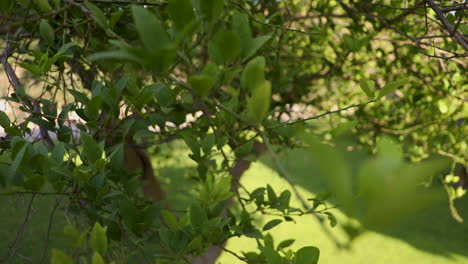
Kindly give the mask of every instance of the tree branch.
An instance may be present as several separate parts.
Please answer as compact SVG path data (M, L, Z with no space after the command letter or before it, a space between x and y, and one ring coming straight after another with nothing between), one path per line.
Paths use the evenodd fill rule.
M12 55L13 49L10 45L8 39L6 41L6 45L5 49L0 57L1 64L3 64L7 76L9 81L13 88L16 94L20 94L21 89L23 89L18 77L17 77L16 73L9 62L8 63L8 58ZM31 116L41 115L41 108L38 101L30 96L26 95L27 102L22 102L26 109L28 109L28 102L32 107ZM41 137L48 145L53 146L54 144L47 131L44 127L39 126ZM17 30L17 34L19 34L21 30Z
M454 26L452 26L445 16L444 12L438 4L433 0L425 0L428 5L434 10L442 24L449 34L453 35L453 39L459 43L465 50L466 51L468 51L468 42L466 38L464 36L457 32Z

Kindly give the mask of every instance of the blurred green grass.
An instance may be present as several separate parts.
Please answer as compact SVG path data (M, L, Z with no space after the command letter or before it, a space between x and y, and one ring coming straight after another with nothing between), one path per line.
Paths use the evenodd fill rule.
M295 238L296 242L290 248L295 249L308 245L319 247L321 251L320 264L342 263L351 264L379 264L400 263L423 264L468 264L468 223L459 224L451 218L447 204L441 204L406 219L406 221L378 232L368 231L353 242L351 250L340 250L336 248L312 216L298 217L296 224L284 223L271 230L275 238L276 244L287 238ZM193 162L186 156L189 152L176 143L163 148L153 160L157 177L163 180L167 188L168 198L182 206L190 197L192 185L186 181L194 173ZM34 202L29 221L17 249L18 254L11 263L39 263L42 257L51 212L55 204L55 198L48 196L38 196ZM24 218L30 195L12 197L0 195L0 263L4 263L4 258ZM314 170L314 166L302 149L282 152L280 158L287 170L300 186L305 197L313 197L315 193L323 191L323 187ZM242 178L242 184L250 190L270 184L279 192L290 187L272 168L267 156L261 162L254 163ZM67 248L62 235L63 226L66 224L65 213L59 206L54 216L50 236L49 253L51 248ZM233 238L226 247L236 252L256 250L255 240L242 238ZM463 218L468 219L468 199L466 197L456 203ZM219 260L218 264L235 264L243 263L228 253L224 253ZM339 228L328 228L341 239L345 239L343 232ZM340 221L345 217L337 208L334 212ZM259 217L258 221L264 223L270 219L267 217Z
M466 222L461 224L452 219L447 204L441 204L420 212L407 219L403 222L378 232L368 231L354 241L350 250L343 250L337 249L321 228L318 222L312 216L298 217L296 223L283 223L276 228L271 230L274 237L276 245L284 239L295 238L295 243L290 247L296 250L303 246L313 245L319 248L321 252L319 264L335 264L339 263L354 264L379 264L400 263L423 264L468 264L468 226ZM281 158L288 170L298 183L302 183L306 186L311 186L315 182L317 187L313 187L318 191L322 191L319 179L314 177L314 171L303 151L288 151ZM269 161L262 163L255 163L242 179L242 184L249 190L268 184L272 185L278 192L289 188L287 183L273 170L268 165ZM243 251L252 251L256 249L256 243L250 239L236 238L229 241L227 248L236 252ZM455 204L464 218L468 220L468 201L466 197ZM235 264L243 263L228 253L224 253L219 260L219 264ZM337 228L327 228L340 239L345 239L344 233ZM333 210L339 221L345 219L344 215L338 210ZM302 192L305 197L314 197L313 193L302 188ZM270 218L263 218L262 222L266 223Z

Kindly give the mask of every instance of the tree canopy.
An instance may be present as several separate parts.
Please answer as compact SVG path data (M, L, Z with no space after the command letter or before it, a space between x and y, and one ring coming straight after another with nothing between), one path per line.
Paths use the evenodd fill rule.
M57 200L57 206L66 207L73 219L63 232L74 248L74 253L51 248L51 263L120 263L117 251L151 245L150 263L212 263L231 237L245 236L258 241L258 248L248 252L229 252L245 263L318 263L320 250L312 244L295 251L289 249L294 238L275 244L267 231L286 221L311 213L322 223L341 226L351 238L345 242L330 237L338 247L346 247L365 228L380 228L442 199L438 190L445 189L451 202L466 193L468 158L468 87L465 74L468 54L468 25L464 16L468 4L433 0L417 1L277 0L171 0L167 1L111 0L2 0L0 6L1 62L6 78L0 123L5 135L1 138L0 187L3 195L31 194L31 204L36 195L54 195L68 200ZM182 142L190 151L189 158L197 163L188 180L194 187L183 191L193 198L178 208L160 195L156 202L147 194L155 191L153 173L143 181L141 175L152 169L150 158L171 141ZM320 172L331 194L304 198L277 154L289 148L304 148ZM267 184L251 191L239 186L239 180L251 164L264 156L268 157L280 175L290 183L292 189L279 192ZM328 197L332 202L358 224L336 223ZM128 147L143 159L139 171L128 168ZM260 227L254 220L257 214L272 214L278 217ZM15 258L15 240L6 257L8 262ZM450 202L453 218L463 222ZM132 253L136 259L149 258L143 253ZM441 182L441 186L421 187L432 182ZM169 151L169 157L180 155L175 151Z

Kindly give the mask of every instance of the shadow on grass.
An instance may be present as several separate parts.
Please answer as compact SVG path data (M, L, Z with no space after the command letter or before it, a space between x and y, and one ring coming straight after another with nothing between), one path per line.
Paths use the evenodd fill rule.
M451 217L448 202L443 204L439 204L427 209L418 212L399 223L388 227L383 230L372 230L374 231L403 241L418 249L446 257L456 254L464 256L468 256L468 196L463 199L456 201L456 206L460 214L466 221L463 223L458 223ZM280 161L297 184L308 191L315 194L326 191L321 175L313 161L309 156L306 150L289 150L279 153ZM262 158L262 163L273 169L276 169L269 157ZM348 157L354 165L358 163L354 162L366 156L362 154L358 154Z

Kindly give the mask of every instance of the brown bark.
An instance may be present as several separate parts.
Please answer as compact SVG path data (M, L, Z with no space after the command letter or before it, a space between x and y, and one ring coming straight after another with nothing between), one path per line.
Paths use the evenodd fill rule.
M135 144L126 144L124 151L124 158L125 166L130 172L134 172L138 170L142 170L142 180L145 182L143 186L143 191L145 195L149 197L155 202L163 200L165 197L164 193L159 182L155 177L151 161L145 149Z

